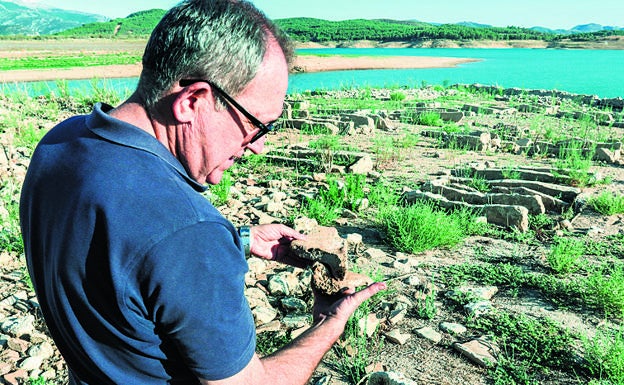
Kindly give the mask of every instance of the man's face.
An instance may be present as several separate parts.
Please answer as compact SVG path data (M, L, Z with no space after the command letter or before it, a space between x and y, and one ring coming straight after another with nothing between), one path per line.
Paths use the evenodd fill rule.
M200 127L198 133L202 137L186 138L199 145L194 147L191 152L186 154L187 161L196 160L188 165L192 175L200 183L218 184L222 178L223 174L248 149L254 153L262 153L266 136L259 139L253 143L249 143L260 129L238 109L224 100L226 107L198 117L196 122ZM240 106L264 124L268 124L278 119L282 115L283 102L288 84L288 69L280 47L275 43L271 43L268 48L264 59L256 76L244 90L234 98ZM219 92L212 88L214 95L218 96Z

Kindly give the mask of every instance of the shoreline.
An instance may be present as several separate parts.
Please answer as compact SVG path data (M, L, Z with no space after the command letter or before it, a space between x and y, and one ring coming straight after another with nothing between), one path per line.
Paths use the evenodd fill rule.
M382 57L362 56L358 57L344 56L327 56L302 55L296 56L291 66L291 73L300 73L347 70L394 69L450 68L465 63L478 61L478 59L439 57L415 56L392 56ZM133 64L129 65L118 65L87 67L81 67L62 69L8 70L0 72L0 83L28 82L61 80L79 80L96 78L100 79L113 78L125 78L138 77L142 68L141 64Z

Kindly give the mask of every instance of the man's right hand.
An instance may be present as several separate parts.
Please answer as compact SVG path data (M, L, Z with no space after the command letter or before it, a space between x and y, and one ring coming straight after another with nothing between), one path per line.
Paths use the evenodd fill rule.
M339 294L332 296L327 296L314 292L315 302L314 300L313 317L315 323L322 321L329 317L336 318L344 322L344 326L349 318L362 303L379 292L386 289L386 285L383 281L372 284L356 293L353 289L348 289Z

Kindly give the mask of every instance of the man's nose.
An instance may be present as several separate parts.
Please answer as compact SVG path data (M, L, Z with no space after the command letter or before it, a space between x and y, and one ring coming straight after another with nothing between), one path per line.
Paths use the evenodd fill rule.
M245 149L249 149L252 153L257 154L258 154L262 153L267 136L265 135L264 135L253 143L248 144Z

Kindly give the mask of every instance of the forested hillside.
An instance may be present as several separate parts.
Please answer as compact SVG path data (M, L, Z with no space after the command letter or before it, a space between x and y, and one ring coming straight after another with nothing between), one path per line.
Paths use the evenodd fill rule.
M278 24L295 40L304 42L309 41L317 42L353 40L415 40L419 39L482 40L545 40L554 39L557 35L539 32L530 29L514 27L501 28L495 27L474 27L455 24L445 24L439 26L427 23L386 20L368 20L360 19L341 21L331 21L307 18L278 19Z
M115 37L119 38L128 37L147 37L151 32L162 17L166 11L161 9L153 9L134 13L124 18L119 18L104 22L91 23L55 34L55 36L66 37L93 37L102 38Z
M571 39L577 41L592 41L612 35L624 35L623 30L605 30L587 33L561 34L511 26L507 27L476 26L457 24L436 25L422 22L387 20L373 20L359 19L340 21L332 21L310 18L289 18L276 20L276 23L290 35L297 42L316 42L365 40L390 41L433 40L439 39L456 40L532 40L555 41L563 39ZM132 14L125 18L116 19L106 22L92 23L58 33L53 36L63 37L82 38L86 37L109 38L147 37L164 14L165 10L153 9Z

